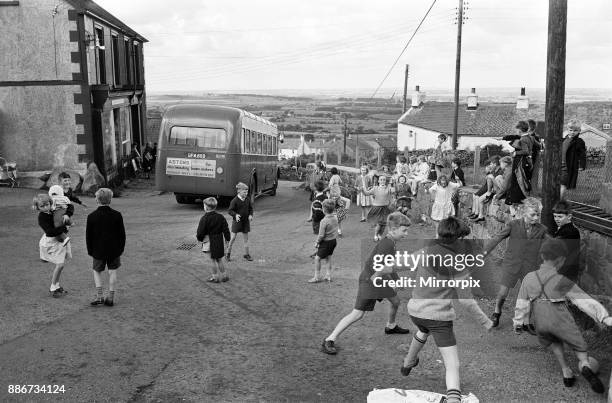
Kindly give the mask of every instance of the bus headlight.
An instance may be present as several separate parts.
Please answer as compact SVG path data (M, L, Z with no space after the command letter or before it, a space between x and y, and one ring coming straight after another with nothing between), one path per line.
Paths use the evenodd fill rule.
M217 173L218 174L222 174L224 171L222 167L217 167L216 171Z

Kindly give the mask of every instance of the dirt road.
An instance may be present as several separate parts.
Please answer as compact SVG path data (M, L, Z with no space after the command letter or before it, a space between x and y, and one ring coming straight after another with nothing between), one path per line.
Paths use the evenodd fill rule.
M424 348L420 364L407 379L398 371L409 336L385 336L386 304L381 304L360 323L341 336L338 356L328 356L319 352L319 344L344 314L352 310L360 267L360 238L370 237L370 226L358 222L358 211L352 208L335 256L335 281L330 284L307 285L306 280L312 276L311 250L314 238L307 219L307 193L294 189L295 183L282 183L277 196L257 199L251 246L254 262L243 261L241 238L235 243L235 261L229 264L232 279L227 283L207 284L209 260L197 249L177 250L182 243L195 243L195 230L202 212L200 206L176 204L172 195L153 192L146 184L130 189L111 205L124 214L128 240L120 275L115 307L89 307L94 291L89 258L84 247L84 226L87 213L95 209L93 199L83 198L91 206L87 211L78 207L72 232L74 259L68 262L61 283L70 293L57 300L47 294L52 266L38 259L38 243L41 233L30 205L34 189L0 189L0 251L0 401L60 400L73 401L334 401L365 401L368 391L378 386L445 391L443 367L433 342ZM521 401L557 401L582 402L605 401L593 393L582 378L573 389L565 389L552 354L542 349L534 336L515 336L511 331L509 303L499 330L486 335L463 312L455 325L460 348L463 390L474 393L484 402ZM64 394L7 394L10 384L65 385ZM602 350L594 353L601 360L603 377L609 376L610 366ZM400 309L399 323L413 330L404 303ZM431 236L431 229L414 226L414 236ZM490 300L479 301L487 313L491 310Z

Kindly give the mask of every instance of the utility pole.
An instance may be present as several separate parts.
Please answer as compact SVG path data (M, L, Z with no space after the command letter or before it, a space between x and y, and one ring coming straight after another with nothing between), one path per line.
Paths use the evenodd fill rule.
M545 143L546 147L543 160L542 195L543 206L542 217L543 224L551 229L556 228L553 218L552 209L554 205L560 198L559 177L560 168L561 140L563 131L565 78L567 22L567 0L549 0L548 33L546 90L545 121Z
M457 23L458 27L457 36L456 65L455 84L455 105L453 126L452 143L452 148L454 151L457 147L458 116L459 112L459 97L460 77L461 55L461 39L462 35L463 15L463 0L459 0L458 16Z
M355 133L356 146L355 149L355 166L356 168L360 168L359 153L359 145L358 134Z
M409 66L410 65L406 64L405 69L405 78L404 85L403 104L403 113L405 113L407 109L407 87L409 75Z
M344 137L343 150L343 154L346 154L346 144L348 132L348 128L347 123L348 117L345 113L344 118Z

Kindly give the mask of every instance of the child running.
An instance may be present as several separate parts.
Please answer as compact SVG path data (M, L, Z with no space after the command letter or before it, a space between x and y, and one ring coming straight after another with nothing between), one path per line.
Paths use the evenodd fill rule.
M333 331L323 342L321 348L322 352L332 355L338 354L335 343L340 334L364 316L367 311L373 311L377 301L387 299L390 303L388 320L385 330L385 334L404 334L409 333L409 329L403 329L395 323L397 311L400 305L400 299L393 287L374 287L372 277L376 272L373 268L374 255L396 255L395 243L408 235L408 230L411 223L407 217L395 211L387 217L388 233L384 239L378 242L366 261L365 265L359 277L359 286L355 306L351 313L342 318ZM397 274L385 272L383 278L397 278Z
M33 209L39 212L38 219L38 224L44 232L39 242L39 252L41 260L55 264L54 270L52 274L51 284L49 290L50 294L55 298L61 297L66 292L60 284L60 277L65 264L65 260L72 257L70 243L63 244L56 238L67 230L65 225L55 226L52 210L53 201L48 194L39 194L33 198Z
M540 247L544 238L549 237L547 228L540 223L540 217L542 205L538 199L531 197L523 200L522 208L523 218L513 220L506 224L504 228L485 245L483 253L486 257L503 239L509 238L500 270L502 274L494 311L491 317L494 327L498 327L502 308L510 290L528 273L537 267Z
M388 206L390 205L391 199L394 194L394 188L387 185L387 178L385 175L381 175L378 179L378 185L366 190L362 188L362 194L367 195L372 195L373 197L372 207L369 212L367 218L368 222L375 224L375 228L374 241L379 241L382 237L387 221L387 217L391 212Z
M337 244L336 240L338 224L338 220L334 213L335 207L335 201L328 199L322 202L322 208L325 215L321 221L318 236L315 245L316 250L317 250L315 258L315 270L314 277L307 281L310 283L317 283L322 281L320 276L321 266L321 260L325 260L326 266L326 273L325 280L331 282L332 262L331 257Z
M460 373L460 365L457 345L453 328L453 321L457 318L452 303L456 301L464 305L483 327L488 330L492 327L492 322L484 313L473 298L459 298L460 289L453 287L439 286L441 287L417 287L413 288L412 298L408 301L408 311L413 322L418 328L401 367L401 373L406 376L410 374L411 370L419 364L418 355L431 333L442 357L446 371L447 403L461 403ZM446 262L446 256L466 253L466 245L458 239L470 234L470 229L454 217L449 217L442 220L438 228L438 238L436 243L426 248L427 256L443 256ZM458 271L452 266L430 266L419 264L416 270L417 278L428 278L434 276L439 279L458 279L465 278L468 270L464 272Z
M249 253L248 233L250 232L250 223L253 218L253 207L249 198L247 198L248 192L248 186L240 181L236 186L237 192L237 196L232 199L228 209L228 213L233 219L231 231L231 238L228 244L228 248L226 256L227 261L231 261L231 249L239 232L243 233L245 253L243 257L248 261L252 261L253 259Z
M515 332L520 333L529 322L530 314L534 322L536 333L541 344L545 347L549 347L557 359L562 370L564 386L571 387L575 384L576 379L564 356L563 342L572 348L577 356L580 371L596 393L604 393L604 385L591 367L587 350L587 345L567 306L569 300L581 310L598 322L608 326L612 326L612 318L604 307L600 303L593 299L571 280L559 273L563 267L568 252L563 241L559 239L547 239L542 244L540 252L543 262L538 270L528 273L523 281L517 298L514 321Z
M226 272L222 259L224 256L224 241L229 242L231 238L228 225L226 219L220 214L215 211L217 207L217 200L213 197L204 199L203 204L205 213L201 218L197 230L196 237L199 242L203 242L205 237L208 237L210 246L209 253L213 263L212 270L212 274L208 281L214 283L225 282L229 280L229 276Z

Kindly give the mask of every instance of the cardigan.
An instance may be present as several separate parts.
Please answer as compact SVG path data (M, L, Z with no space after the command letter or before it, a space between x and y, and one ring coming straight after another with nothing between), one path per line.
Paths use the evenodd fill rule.
M54 223L53 214L48 213L40 212L38 218L38 225L42 228L44 232L47 237L54 237L58 236L67 231L65 224L59 227L55 227Z
M438 266L433 258L433 266L418 264L416 268L416 280L418 286L413 288L411 298L408 303L408 311L410 315L418 318L441 321L452 321L456 319L453 301L465 306L470 313L483 326L489 325L490 320L482 311L474 299L458 288L445 285L437 285L429 286L421 282L433 279L440 280L452 280L467 279L469 270L459 271L451 266ZM437 240L423 251L424 256L444 256L469 253L471 250L469 241L457 240L450 243L445 243L441 240ZM419 251L414 255L420 255Z
M86 242L88 254L96 259L103 260L112 260L122 255L124 251L126 239L126 235L123 220L121 213L113 209L109 206L100 206L94 211L88 215L86 227Z
M236 221L236 214L241 215L241 220L249 217L247 216L253 216L253 208L249 198L248 197L242 200L237 196L231 200L228 210L228 214Z

